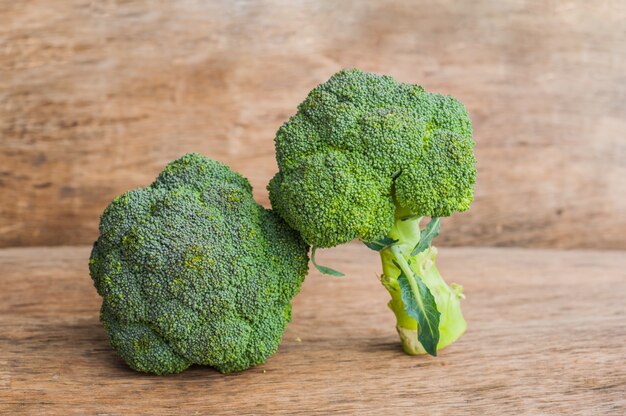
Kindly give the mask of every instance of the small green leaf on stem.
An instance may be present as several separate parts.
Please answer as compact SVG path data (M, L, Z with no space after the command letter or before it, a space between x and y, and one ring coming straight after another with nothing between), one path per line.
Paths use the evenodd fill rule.
M433 217L427 225L420 235L420 240L412 251L411 255L414 256L419 253L427 249L431 244L433 239L439 234L440 230L440 217Z
M340 277L345 275L345 274L341 272L325 266L319 265L316 263L315 258L316 247L312 247L311 260L312 263L319 272L323 274Z
M380 251L389 247L397 242L398 240L391 239L391 238L387 236L382 239L375 241L368 242L364 241L363 243L369 248L375 251Z
M417 321L418 325L418 340L429 355L437 356L437 346L440 336L439 329L440 315L434 297L428 288L417 274L412 273L412 276L407 276L403 269L398 265L401 270L400 275L397 280L401 290L402 298L407 314Z

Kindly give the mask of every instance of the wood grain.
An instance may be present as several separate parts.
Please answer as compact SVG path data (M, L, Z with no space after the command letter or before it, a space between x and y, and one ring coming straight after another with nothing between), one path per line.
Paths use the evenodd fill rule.
M438 358L406 356L402 354L395 331L393 315L386 309L387 294L375 277L380 268L376 254L355 243L330 251L320 251L320 260L347 273L346 278L331 278L311 273L295 301L293 318L278 352L263 365L241 373L224 376L207 367L194 367L178 375L159 377L140 374L128 369L109 347L98 319L99 300L87 272L88 247L0 249L0 414L59 415L84 414L128 415L137 414L214 414L237 415L259 414L460 415L620 415L626 413L626 309L626 257L623 252L568 251L509 249L441 249L438 264L448 280L464 284L467 297L462 306L470 327L460 341L441 352Z
M275 171L272 136L310 89L342 67L358 67L424 85L427 89L453 95L465 102L474 120L480 180L472 212L450 219L441 241L449 245L516 245L549 247L626 248L626 1L547 1L424 1L386 0L374 2L346 1L158 1L25 0L0 2L0 242L0 246L86 244L95 240L99 214L113 197L131 188L148 185L168 161L195 150L230 164L250 178L259 201L267 205L266 184Z

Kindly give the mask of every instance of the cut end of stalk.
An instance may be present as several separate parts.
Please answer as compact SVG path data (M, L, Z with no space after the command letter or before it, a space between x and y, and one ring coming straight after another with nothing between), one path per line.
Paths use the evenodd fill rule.
M418 334L416 329L410 329L396 326L396 328L401 340L404 352L409 355L422 355L426 354L426 351L418 340Z

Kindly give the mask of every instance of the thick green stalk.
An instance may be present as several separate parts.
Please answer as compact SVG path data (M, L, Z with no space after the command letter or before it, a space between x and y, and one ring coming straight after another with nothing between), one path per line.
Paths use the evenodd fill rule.
M388 305L395 315L397 323L396 327L402 342L403 348L407 354L414 355L426 353L417 336L417 322L407 314L403 300L401 290L397 280L403 269L405 275L412 275L411 271L419 276L435 298L438 310L441 314L439 326L440 337L437 346L438 350L443 348L452 343L462 335L466 328L466 323L461 312L459 300L462 296L462 287L454 284L448 287L435 266L436 248L432 246L424 251L412 257L411 252L420 240L420 231L419 224L421 219L415 216L408 210L398 207L396 212L394 225L388 237L398 241L392 246L380 251L383 271L382 282L392 296ZM414 291L415 280L408 279Z

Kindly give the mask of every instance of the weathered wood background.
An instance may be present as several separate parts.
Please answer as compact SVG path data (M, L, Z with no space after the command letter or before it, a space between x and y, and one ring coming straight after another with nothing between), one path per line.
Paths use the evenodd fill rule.
M458 245L510 245L566 247L626 248L626 1L369 1L174 1L0 0L0 246L79 244L95 240L99 214L114 196L132 187L147 185L168 161L190 151L200 152L232 165L250 178L260 202L268 204L265 185L275 170L272 135L311 88L342 67L358 67L423 85L429 90L451 94L465 102L474 120L480 173L474 210L448 220L440 242Z

